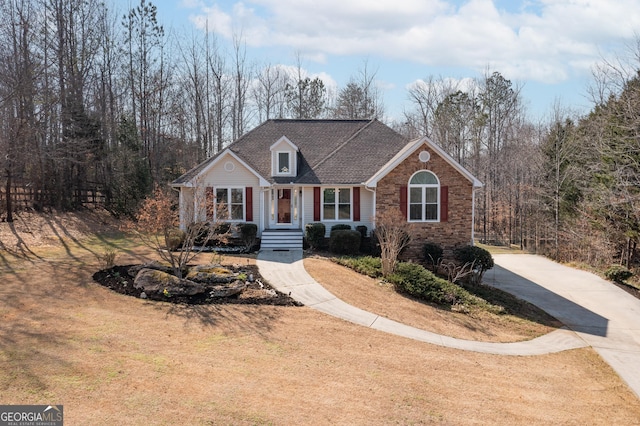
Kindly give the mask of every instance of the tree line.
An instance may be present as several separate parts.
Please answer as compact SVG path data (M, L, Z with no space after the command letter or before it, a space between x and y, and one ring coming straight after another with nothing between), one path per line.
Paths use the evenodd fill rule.
M322 79L308 76L298 56L297 66L252 63L247 58L245 45L241 37L234 38L231 49L225 50L213 31L187 35L165 29L159 21L157 7L146 0L141 0L129 10L115 11L99 0L0 0L0 129L0 145L6 154L2 160L3 189L8 192L16 181L26 182L38 196L36 206L71 210L82 204L81 194L87 185L97 185L105 194L107 206L116 214L131 214L155 182L165 183L221 149L259 123L269 118L372 117L381 114L380 97L366 64L347 86L335 94L330 94Z
M187 34L163 27L155 4L141 0L127 10L115 10L99 0L0 0L0 105L0 145L4 153L2 170L6 219L11 217L10 191L15 181L28 185L37 196L36 208L75 209L82 205L88 184L100 188L107 208L116 214L130 216L156 183L165 184L223 148L261 122L271 118L312 118L379 119L409 137L429 136L485 184L476 199L476 238L489 243L514 244L562 258L600 263L622 262L630 265L636 255L640 211L638 205L640 84L636 64L604 63L594 72L591 113L581 117L558 104L552 107L547 122L530 122L520 88L496 71L487 70L479 79L461 81L431 76L407 89L407 105L402 118L387 119L382 94L376 83L376 72L364 61L345 86L332 91L320 78L308 76L298 55L293 66L249 61L241 34L235 35L228 49L216 36L215 29Z

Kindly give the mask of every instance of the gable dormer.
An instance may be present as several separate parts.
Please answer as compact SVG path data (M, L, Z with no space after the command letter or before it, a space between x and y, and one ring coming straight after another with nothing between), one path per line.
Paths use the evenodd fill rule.
M299 150L297 146L290 141L286 136L283 136L270 147L271 155L271 171L273 177L295 177L297 174L297 155Z

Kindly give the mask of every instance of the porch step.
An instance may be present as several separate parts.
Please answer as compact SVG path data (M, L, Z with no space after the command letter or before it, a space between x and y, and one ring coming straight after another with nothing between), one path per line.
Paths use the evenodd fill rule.
M303 234L301 230L265 230L262 232L261 243L261 250L282 250L303 249Z

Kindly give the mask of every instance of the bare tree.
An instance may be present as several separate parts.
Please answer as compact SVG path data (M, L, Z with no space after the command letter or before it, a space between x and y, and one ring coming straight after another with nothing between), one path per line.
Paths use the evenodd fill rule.
M221 233L226 206L222 203L216 203L217 214L212 214L211 219L205 222L191 222L183 232L178 227L178 217L175 197L171 197L168 191L156 186L152 196L144 200L139 209L134 221L126 223L125 228L135 233L144 244L158 252L161 258L171 265L175 275L180 279L187 265L197 256L210 241L225 242L230 234L231 227ZM200 245L196 247L196 240Z
M259 121L269 120L274 117L281 118L285 116L285 101L284 96L286 87L289 77L286 72L278 66L267 64L257 76L252 95L258 111Z
M370 73L367 62L365 61L363 68L359 70L357 77L352 77L345 87L339 91L333 114L335 118L358 119L368 119L377 118L382 119L384 114L384 108L380 92L375 79L377 72Z
M375 233L381 250L382 270L383 276L387 277L394 272L400 254L404 248L408 246L411 241L412 229L412 225L407 222L406 218L399 209L390 209L377 214L375 218Z

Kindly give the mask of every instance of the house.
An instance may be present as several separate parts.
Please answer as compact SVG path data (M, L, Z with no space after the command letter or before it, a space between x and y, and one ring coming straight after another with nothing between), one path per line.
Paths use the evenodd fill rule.
M324 222L328 233L334 224L365 225L369 233L375 227L374 219L376 212L399 207L409 221L416 224L413 244L406 253L408 257L419 258L424 241L436 242L446 249L473 243L473 220L474 192L483 185L431 140L425 137L410 141L378 120L304 120L276 119L267 121L246 134L223 150L186 173L171 184L180 191L180 223L183 228L193 221L203 221L215 214L215 202L224 202L228 222L251 222L257 225L263 249L301 247L304 227L307 223Z

